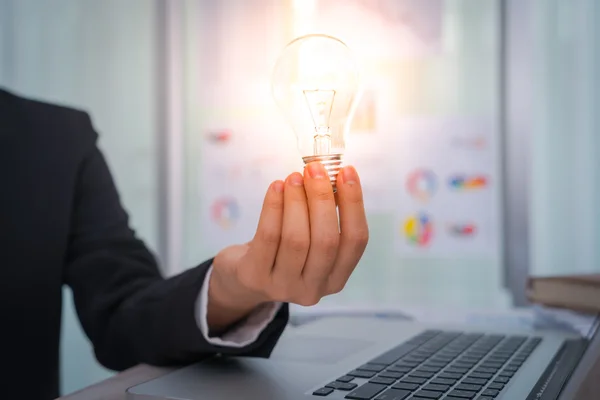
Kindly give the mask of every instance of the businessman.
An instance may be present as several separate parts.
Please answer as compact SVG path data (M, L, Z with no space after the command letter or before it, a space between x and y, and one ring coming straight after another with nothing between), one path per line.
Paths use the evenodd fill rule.
M326 173L320 164L310 164L302 173L293 173L284 181L273 182L267 191L255 235L250 242L225 248L213 258L170 279L163 278L152 254L131 228L105 161L96 144L97 136L87 115L82 112L25 98L0 89L0 272L0 326L2 333L0 396L7 398L51 399L59 395L59 344L61 317L61 287L67 284L72 290L79 319L100 363L113 370L122 370L140 363L159 365L190 363L213 353L268 357L287 323L289 302L313 306L324 296L341 291L367 246L368 232L359 179L353 167L342 169L338 182L339 225L334 195Z

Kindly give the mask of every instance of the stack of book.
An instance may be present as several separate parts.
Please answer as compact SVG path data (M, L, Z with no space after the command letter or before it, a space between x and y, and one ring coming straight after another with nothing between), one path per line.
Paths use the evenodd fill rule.
M600 274L590 274L588 275L570 275L546 277L530 277L528 281L527 294L529 300L533 303L551 307L568 309L585 313L600 313Z
M537 324L543 327L549 326L569 330L584 336L589 336L600 311L600 275L594 274L587 275L570 275L546 277L529 277L527 292L528 299L534 304L533 310Z

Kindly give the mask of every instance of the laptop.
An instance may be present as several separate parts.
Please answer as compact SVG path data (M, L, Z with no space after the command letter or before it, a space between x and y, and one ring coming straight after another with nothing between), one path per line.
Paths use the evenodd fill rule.
M327 318L296 328L288 328L269 359L216 356L128 389L128 400L184 399L189 400L332 400L336 399L363 400L558 400L572 399L600 354L600 335L595 322L587 335L559 331L507 330L470 326L428 325L407 321L370 318Z

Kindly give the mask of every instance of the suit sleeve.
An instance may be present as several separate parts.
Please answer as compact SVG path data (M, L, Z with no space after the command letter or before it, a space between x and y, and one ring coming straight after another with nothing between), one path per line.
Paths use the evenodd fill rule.
M288 315L287 304L280 308L273 320L252 343L238 348L211 344L202 333L197 324L196 303L212 259L169 279L164 279L152 254L129 226L128 216L121 205L117 191L104 158L96 144L94 139L81 163L77 174L71 233L65 269L65 281L73 291L75 305L82 327L92 343L98 361L109 369L122 370L140 363L159 365L188 364L215 353L263 357L269 356L287 323ZM93 133L91 124L86 116L85 129Z
M210 267L205 278L201 291L196 304L196 311L197 323L204 337L210 344L229 347L244 347L254 342L269 324L273 322L283 304L278 302L272 302L266 303L258 307L248 314L244 321L227 330L221 336L210 336L210 330L208 326L208 319L207 315L209 299L208 300L209 278L212 271L212 267Z

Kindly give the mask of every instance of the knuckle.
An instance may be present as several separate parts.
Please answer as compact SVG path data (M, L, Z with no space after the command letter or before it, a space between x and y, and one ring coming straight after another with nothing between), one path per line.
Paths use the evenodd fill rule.
M325 236L319 238L318 241L319 245L326 250L337 250L339 243L339 235L337 234L331 234L329 235L323 235Z
M315 238L311 244L310 248L315 250L315 253L319 254L319 259L323 262L329 263L333 263L337 257L339 245L339 235L326 235L322 237Z
M270 201L266 204L266 208L270 210L272 211L270 212L282 212L283 208L283 204L282 202Z
M284 243L285 247L287 247L293 251L298 252L305 252L309 250L310 244L310 238L306 235L302 235L294 234L292 235L287 235L282 238L282 242Z
M294 294L298 293L297 282L293 280L285 279L287 278L279 279L276 278L271 280L271 283L269 287L269 294L270 298L274 301L281 302L288 302L295 297Z
M266 208L274 210L279 211L283 209L283 198L281 197L282 198L275 196L271 196L265 200L265 206Z
M261 273L257 273L256 268L239 268L237 273L237 277L242 285L246 288L254 292L264 294L267 287L268 289L268 277Z
M336 282L331 282L328 288L328 293L331 294L335 294L339 293L345 288L346 282L347 281L334 281Z
M348 238L350 242L356 246L358 246L363 247L367 245L369 240L369 233L368 229L358 229L350 233Z
M263 294L265 286L265 284L264 280L254 274L250 274L252 275L246 277L243 280L244 285L249 289L254 292L260 293Z
M312 196L314 200L322 202L327 201L334 201L334 197L333 192L331 188L317 188L313 191Z
M361 194L359 193L350 193L345 196L345 201L350 204L362 206L363 204L363 198Z
M262 229L259 234L260 240L269 244L278 244L280 240L280 236L278 232L276 230Z
M304 294L297 299L296 303L302 306L308 307L313 306L318 304L322 297L316 294Z
M289 298L288 294L288 290L284 287L280 285L277 285L272 288L271 289L268 294L271 299L276 302L287 302Z

